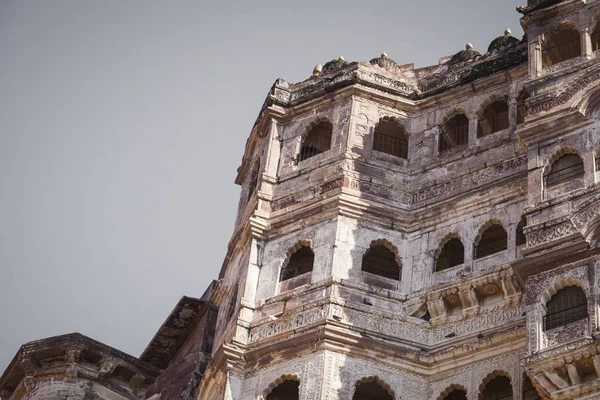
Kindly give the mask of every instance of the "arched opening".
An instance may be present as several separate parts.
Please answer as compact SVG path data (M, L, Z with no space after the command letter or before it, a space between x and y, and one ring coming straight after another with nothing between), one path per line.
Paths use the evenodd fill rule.
M468 144L468 135L469 121L465 114L457 114L448 120L442 128L439 137L439 151L440 153L457 147Z
M452 238L444 244L436 261L436 272L442 271L460 265L464 263L464 246L459 238Z
M488 105L483 111L482 118L479 119L478 124L477 136L480 138L509 128L509 108L507 102L502 100L498 100Z
M525 245L526 243L526 237L524 233L524 228L526 225L526 218L523 214L520 221L517 226L516 231L516 245L518 246Z
M394 121L389 119L382 119L376 126L374 132L373 150L405 159L408 157L408 137L404 128Z
M529 98L529 94L524 90L522 90L517 98L517 122L518 124L522 124L525 120L525 118L527 114L526 100Z
M579 31L572 27L568 26L562 26L559 30L547 34L542 47L542 52L543 68L549 67L555 64L574 58L581 56L581 52L580 35Z
M475 258L478 259L503 251L507 249L507 239L508 241L507 233L502 226L498 224L494 224L485 230L475 248Z
M364 253L362 261L362 271L370 273L387 278L396 280L400 280L401 272L401 268L396 259L396 254L382 244L374 244Z
M378 383L374 381L368 382L363 382L357 385L356 389L352 398L352 400L394 400L393 396L383 387Z
M287 380L280 384L276 387L267 395L266 400L299 400L299 382L294 380Z
M525 374L523 374L522 392L522 396L523 400L541 400L541 398L538 394L536 390L528 376Z
M327 121L323 121L313 126L304 139L301 146L300 153L298 157L298 161L302 161L324 152L331 148L333 125Z
M548 330L569 324L570 323L589 318L588 317L587 298L582 288L578 286L568 286L556 292L546 304L546 314L544 317L544 330Z
M287 264L283 269L281 275L281 282L312 272L314 261L314 253L310 247L305 245L301 247L292 254Z
M448 393L444 398L443 396L443 400L467 400L467 392L461 389L456 389Z
M497 376L488 382L485 386L480 395L480 400L513 400L513 395L511 382L509 378L505 376Z
M553 163L545 180L545 187L549 188L578 179L583 179L584 175L584 166L583 161L579 155L575 154L564 154Z
M600 50L600 28L598 23L597 22L590 36L591 37L592 51L596 51Z

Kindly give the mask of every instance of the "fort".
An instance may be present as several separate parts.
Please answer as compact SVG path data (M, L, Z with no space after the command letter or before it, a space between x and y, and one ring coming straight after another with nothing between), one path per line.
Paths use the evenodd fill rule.
M73 399L384 400L599 399L600 395L600 0L531 0L518 10L525 37L517 38L508 30L491 41L487 51L477 51L470 45L435 65L421 68L396 63L384 53L368 62L347 62L342 56L317 67L307 79L294 84L278 78L270 89L249 136L235 182L242 187L235 227L220 274L200 298L183 297L138 359L77 333L24 344L0 379L1 400Z

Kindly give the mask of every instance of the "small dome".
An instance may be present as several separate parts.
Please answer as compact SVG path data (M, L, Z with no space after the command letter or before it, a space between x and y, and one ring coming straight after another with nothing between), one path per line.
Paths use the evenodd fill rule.
M490 54L502 51L519 43L520 41L516 38L512 36L510 29L506 29L503 36L498 37L491 42L486 53Z
M473 49L473 47L469 42L466 46L465 50L463 50L459 52L452 56L449 62L449 64L453 64L462 62L474 59L474 58L482 56L481 55L481 54Z
M341 68L347 64L347 63L342 55L337 59L335 59L328 62L323 66L322 71L323 72L327 72L332 70Z

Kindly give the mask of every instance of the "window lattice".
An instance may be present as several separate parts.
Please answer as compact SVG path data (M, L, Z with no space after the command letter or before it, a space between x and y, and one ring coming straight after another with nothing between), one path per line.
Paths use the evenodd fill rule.
M577 154L567 154L562 156L554 162L548 175L546 178L545 183L546 188L559 185L573 180L583 178L584 172L584 165L582 160Z
M547 312L544 318L544 330L547 330L562 326L577 321L588 318L587 301L585 293L581 287L577 286L569 286L558 291L546 304Z
M374 133L373 150L381 152L405 159L408 157L408 139L404 129L393 121L389 120L382 120L376 125Z
M332 141L332 131L333 127L332 124L327 121L323 121L312 128L303 140L298 158L298 161L302 161L322 153L330 149Z
M439 136L439 149L440 153L462 145L466 145L468 142L468 137L469 119L463 114L458 114L449 120L444 126Z
M394 253L386 247L382 245L376 245L367 250L363 257L362 264L362 270L380 276L396 280L400 280L400 276L401 268L396 261L396 257Z

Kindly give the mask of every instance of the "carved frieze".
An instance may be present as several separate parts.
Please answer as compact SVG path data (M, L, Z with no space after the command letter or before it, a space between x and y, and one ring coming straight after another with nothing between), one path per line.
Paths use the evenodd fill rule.
M555 95L533 104L528 104L527 111L530 116L542 112L547 111L553 108L566 103L570 99L578 92L586 87L590 84L600 79L600 71L596 71L577 80Z
M526 233L526 243L527 247L532 247L547 242L571 235L577 231L571 220L569 220L547 227L541 227L538 229L531 230Z

